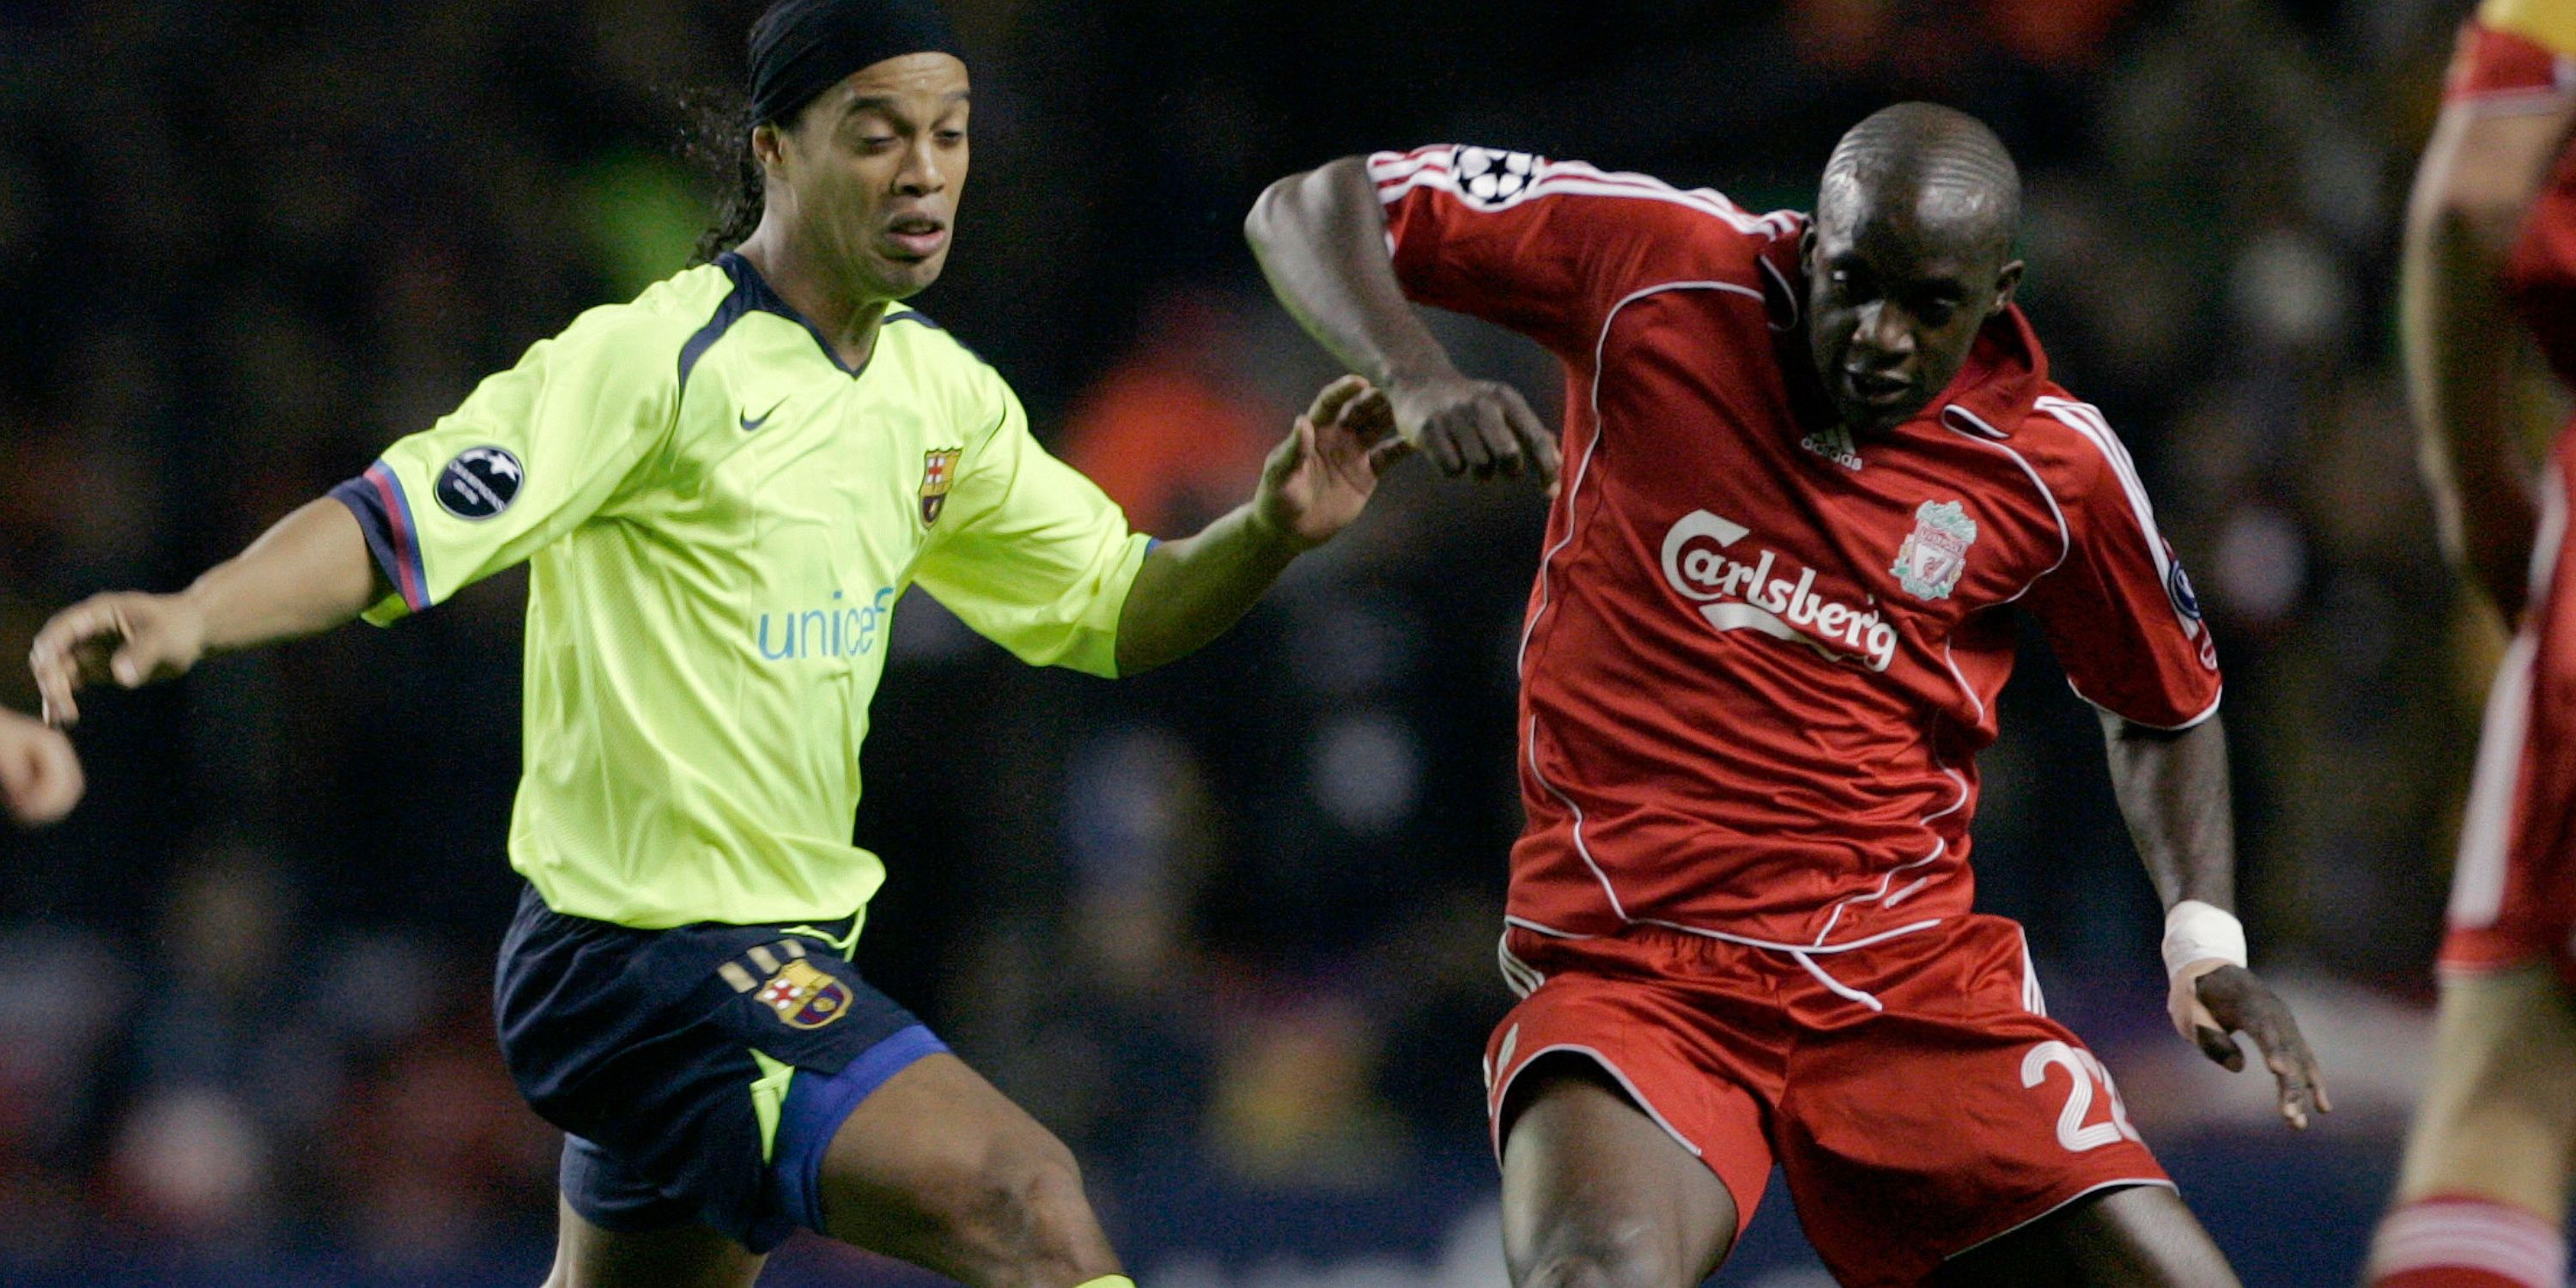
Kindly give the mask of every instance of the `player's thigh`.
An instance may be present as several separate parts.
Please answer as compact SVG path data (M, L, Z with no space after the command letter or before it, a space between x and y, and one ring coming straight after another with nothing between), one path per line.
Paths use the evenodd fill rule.
M2161 1186L2136 1186L2088 1195L2026 1226L1950 1259L1929 1281L1936 1286L1964 1288L2231 1288L2239 1282L2221 1253L2175 1191Z
M1057 1138L952 1054L926 1056L890 1078L855 1107L834 1134L821 1167L821 1207L825 1232L838 1239L913 1262L973 1285L1032 1283L1070 1285L1118 1271L1113 1255L1082 1190L1075 1158Z
M694 1223L642 1233L609 1231L585 1219L567 1202L559 1199L559 1238L555 1262L544 1288L751 1288L766 1259L710 1227Z
M2432 1078L2419 1107L2399 1181L2397 1201L2405 1202L2445 1193L2477 1195L2544 1214L2566 1211L2570 1165L2576 1165L2576 1002L2552 969L2538 963L2488 972L2448 974L2443 979Z
M1687 1288L1704 1280L1723 1259L1739 1226L1736 1203L1714 1173L1638 1107L1602 1068L1583 1055L1567 1052L1539 1056L1514 1086L1503 1147L1503 1220L1506 1255L1515 1288Z
M1818 986L1797 1002L1857 1019L1808 1030L1789 1056L1784 1099L1771 1131L1802 1226L1825 1263L1844 1283L1920 1283L1949 1259L2078 1207L2089 1196L2140 1185L2169 1187L2169 1180L2131 1123L2111 1074L2074 1033L2043 1015L2019 929L1998 918L1971 917L1875 951L1835 959L1843 983L1879 999L1875 1012Z

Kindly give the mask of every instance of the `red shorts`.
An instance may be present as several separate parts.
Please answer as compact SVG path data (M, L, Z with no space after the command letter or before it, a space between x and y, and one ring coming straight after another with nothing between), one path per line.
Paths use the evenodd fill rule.
M2551 964L2576 988L2576 583L2576 560L2565 557L2571 534L2565 499L2576 470L2576 430L2562 432L2544 481L2541 525L2535 543L2531 594L2522 623L2496 674L2489 696L2471 795L2464 815L2441 965L2447 970L2489 970L2538 962Z
M1917 1284L1951 1256L2032 1221L2094 1190L2171 1182L2130 1126L2109 1075L2072 1032L2047 1019L2018 925L2002 918L1970 915L1854 950L1803 957L1648 926L1615 936L1571 941L1511 927L1504 938L1505 974L1525 996L1490 1038L1485 1064L1499 1156L1514 1079L1539 1055L1570 1051L1599 1062L1658 1124L1714 1171L1735 1199L1740 1237L1776 1161L1783 1167L1802 1227L1838 1280L1847 1285Z

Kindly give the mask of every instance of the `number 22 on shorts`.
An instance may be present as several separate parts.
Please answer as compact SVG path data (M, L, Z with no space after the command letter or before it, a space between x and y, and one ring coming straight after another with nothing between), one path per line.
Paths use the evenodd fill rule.
M2021 1082L2028 1089L2042 1086L2052 1065L2064 1069L2070 1081L2069 1095L2055 1125L2058 1141L2070 1152L2081 1153L2123 1139L2143 1141L2130 1123L2124 1105L2107 1070L2091 1052L2055 1039L2033 1046L2021 1064ZM2109 1120L2088 1125L2084 1121L2091 1111L2096 1082L2108 1099Z

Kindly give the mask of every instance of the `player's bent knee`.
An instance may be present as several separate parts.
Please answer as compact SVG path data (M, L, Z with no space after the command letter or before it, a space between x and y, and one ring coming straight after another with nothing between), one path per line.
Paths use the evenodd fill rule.
M1003 1161L982 1179L971 1207L962 1215L988 1238L1030 1259L1053 1259L1078 1242L1077 1233L1091 1222L1075 1162L1065 1148L1050 1139L1048 1149Z
M1543 1251L1514 1277L1514 1288L1687 1288L1669 1252L1651 1246L1640 1230L1625 1238L1578 1238Z
M1042 1134L995 1148L971 1174L954 1178L938 1214L949 1239L993 1264L1037 1271L1091 1272L1099 1269L1105 1245L1083 1189L1078 1167L1069 1149L1051 1136Z
M1673 1234L1657 1221L1595 1211L1562 1213L1531 1252L1512 1266L1514 1288L1687 1288L1700 1277L1683 1272ZM1711 1263L1724 1257L1722 1247Z

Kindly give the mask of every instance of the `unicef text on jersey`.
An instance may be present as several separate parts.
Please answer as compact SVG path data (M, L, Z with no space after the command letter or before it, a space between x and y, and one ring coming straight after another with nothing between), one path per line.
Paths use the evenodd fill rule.
M1745 561L1754 552L1733 550L1751 532L1748 528L1705 510L1695 510L1675 523L1662 544L1661 561L1666 580L1677 592L1701 604L1699 612L1719 632L1746 629L1805 646L1829 660L1864 662L1873 671L1885 672L1892 663L1898 633L1877 611L1830 600L1814 593L1815 570L1791 565L1767 548L1758 550L1758 560Z
M756 627L756 644L763 659L773 661L828 657L856 657L871 652L884 634L895 592L892 587L881 587L866 605L844 603L844 592L834 591L830 606L775 615L762 613Z

